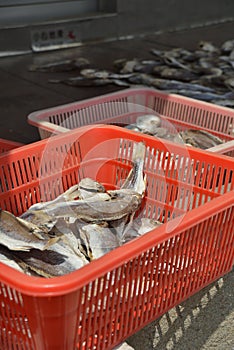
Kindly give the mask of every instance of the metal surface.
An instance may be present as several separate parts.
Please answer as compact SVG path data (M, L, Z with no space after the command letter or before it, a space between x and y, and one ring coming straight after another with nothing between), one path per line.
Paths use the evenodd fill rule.
M19 5L15 0L14 3L15 4L2 6L0 9L0 27L12 27L26 25L31 25L37 23L45 23L45 22L62 20L76 17L92 12L97 12L97 0L73 1L51 1L44 2L34 1L20 1ZM0 4L0 6L5 4Z

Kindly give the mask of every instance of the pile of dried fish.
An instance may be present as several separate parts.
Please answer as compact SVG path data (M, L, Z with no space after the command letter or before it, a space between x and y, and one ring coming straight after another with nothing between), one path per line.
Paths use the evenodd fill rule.
M145 218L132 219L140 207L146 190L146 180L143 170L146 146L142 143L135 143L133 150L133 166L120 189L112 190L107 190L98 182L89 178L82 179L78 184L71 187L67 191L51 201L34 204L22 216L18 217L3 209L0 213L0 261L30 275L46 277L60 276L78 269L128 241L145 233L161 223Z
M189 50L177 47L170 50L162 50L150 49L153 59L135 58L130 60L124 59L119 59L113 62L113 71L109 71L104 69L99 69L95 67L91 68L89 62L82 58L75 60L56 62L46 65L30 67L30 70L53 72L58 72L78 69L76 76L65 79L50 79L49 81L53 83L61 83L74 86L100 86L112 84L125 87L129 87L139 85L147 86L197 99L210 102L224 106L234 107L234 40L228 40L218 47L209 42L203 41L199 42L195 50Z
M136 118L136 122L134 124L130 124L124 127L134 131L139 132L153 136L157 138L160 138L174 142L191 146L196 147L202 149L206 149L222 144L224 141L218 137L204 130L192 129L188 129L177 131L171 124L162 126L162 120L159 115L153 115L150 114L146 115L141 115Z

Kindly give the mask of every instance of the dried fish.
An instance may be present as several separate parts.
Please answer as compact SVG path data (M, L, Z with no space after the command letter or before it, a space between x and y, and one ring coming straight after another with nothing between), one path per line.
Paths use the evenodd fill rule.
M151 115L150 114L146 115L138 116L136 120L136 125L141 131L142 132L148 134L152 134L152 135L156 133L158 128L161 124L161 118L157 115Z
M114 73L104 70L93 69L89 68L91 69L84 69L80 71L80 74L86 78L91 79L97 79L95 78L102 79L114 79L112 80L119 79L126 79L132 76L133 73L127 74L120 74Z
M222 106L230 108L234 108L234 99L230 100L232 99L222 99L220 100L212 100L212 103Z
M231 92L220 94L209 92L202 91L182 90L175 90L171 89L167 91L174 94L178 94L178 93L191 98L200 100L208 102L212 102L214 100L222 100L226 99L233 98L234 94Z
M126 190L132 190L134 194L135 193L136 193L143 198L146 188L146 175L144 175L143 166L144 168L144 161L146 153L146 147L144 143L143 142L139 142L134 144L132 157L133 165L133 166L123 184L121 187L120 191ZM119 191L109 191L109 193L114 193Z
M129 241L135 238L139 237L156 228L161 225L162 225L162 222L149 218L141 217L143 218L138 218L134 220L128 225L123 234L122 239L122 243L128 242Z
M122 343L118 345L118 346L113 349L114 350L134 350L134 348L125 342Z
M48 82L51 83L62 83L66 85L75 86L85 87L94 86L104 86L109 85L111 84L120 86L124 86L128 87L129 85L128 83L122 80L118 79L110 79L108 78L104 79L94 78L96 79L88 78L84 77L80 75L80 76L68 78L69 79L61 79L63 80L57 79L49 79Z
M234 48L234 40L228 40L224 42L221 46L221 51L226 54L229 54Z
M123 74L132 73L134 72L134 68L135 68L138 63L139 65L139 60L137 59L132 59L134 60L127 61L124 63L122 68L120 69L120 73Z
M90 178L85 177L87 178L82 179L77 186L78 186L78 197L81 199L85 199L91 197L97 193L105 193L106 190L104 186L100 183Z
M92 224L84 225L81 229L82 236L86 241L88 246L88 250L90 253L89 258L90 256L90 260L96 259L102 256L112 250L120 246L120 244L117 237L111 230L106 223L102 223L104 224Z
M62 246L61 244L57 243L53 246L53 250L49 249L45 251L41 251L36 249L33 249L29 252L18 251L15 256L22 261L20 265L23 269L27 269L27 272L30 273L30 270L35 273L39 276L48 278L57 276L61 276L76 270L84 266L88 262L82 254L79 258L74 252L72 252L67 245Z
M1 244L12 250L21 250L27 251L33 248L36 248L40 250L44 250L49 248L52 244L56 243L59 239L59 237L52 237L48 236L45 232L35 225L20 218L16 217L8 211L1 210L0 215L0 244Z
M188 82L192 80L194 80L198 78L198 76L196 73L188 71L188 70L179 69L166 67L159 73L160 77L163 78L175 80L179 80L183 82Z
M207 149L223 143L223 141L218 137L208 132L203 130L189 129L188 130L182 131L179 134L183 141L185 143L189 145L203 149Z
M21 272L25 272L24 271L20 266L19 263L20 261L15 257L14 256L11 250L10 250L6 247L0 244L0 262L17 270Z
M86 78L91 79L99 78L100 79L107 79L109 76L109 72L105 70L100 70L89 68L91 69L84 69L80 71L80 74Z
M133 223L133 217L140 206L146 190L146 178L143 170L146 148L143 142L133 144L132 153L133 166L120 189L106 191L103 185L89 178L85 178L53 200L33 205L19 218L6 211L0 211L0 260L26 274L48 278L64 275L80 268L92 260L100 257L123 243L123 232Z
M211 42L207 41L200 41L198 44L199 49L203 50L204 51L212 53L220 51L219 50L219 48L213 45Z
M161 66L161 62L160 61L152 60L142 60L142 61L135 65L133 71L136 72L149 74L153 74L153 73L156 68L156 67Z
M32 65L29 67L29 71L48 72L66 72L84 68L89 66L90 65L90 61L86 58L80 57L81 58L74 59L70 59L54 62L52 62L40 65Z
M128 124L130 125L126 125L125 128L133 131L140 132L142 131L136 126L138 125L134 124Z

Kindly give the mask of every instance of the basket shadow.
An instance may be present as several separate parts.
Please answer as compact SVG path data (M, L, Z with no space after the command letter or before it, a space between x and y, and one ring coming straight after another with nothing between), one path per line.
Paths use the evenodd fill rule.
M183 350L187 349L196 350L201 350L208 340L219 328L231 312L233 308L233 295L234 269L233 271L219 279L174 308L127 339L127 343L135 348L135 350ZM217 344L217 349L227 349L227 344ZM229 332L225 330L227 333L222 334L224 339ZM231 343L229 349L232 348ZM231 327L229 331L231 332Z

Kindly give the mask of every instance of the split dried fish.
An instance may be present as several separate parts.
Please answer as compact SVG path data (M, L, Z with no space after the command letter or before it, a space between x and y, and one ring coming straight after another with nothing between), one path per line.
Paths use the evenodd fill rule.
M81 76L76 76L78 77L73 77L66 79L61 79L63 80L57 79L49 79L48 82L51 83L62 83L66 85L75 86L85 87L94 86L100 86L113 85L129 87L129 83L128 83L123 80L118 79L102 78L103 79L97 78L88 78Z
M141 130L141 132L148 134L154 134L157 132L158 126L159 128L161 124L161 120L160 116L154 115L145 115L137 117L136 122L136 124L137 128Z
M78 186L78 197L81 199L85 199L91 197L97 193L105 193L106 190L104 186L98 182L93 180L94 179L89 178L85 177L87 178L82 179L77 186Z
M50 237L37 226L20 218L16 217L8 211L1 210L0 215L0 244L1 244L12 250L22 250L26 251L36 248L40 250L44 250L53 244L58 241L59 237Z
M138 218L134 220L126 227L124 232L122 236L122 243L124 243L130 241L134 238L135 238L139 237L156 228L162 225L162 222L148 218L141 217L143 218Z
M182 139L184 143L195 147L203 149L207 149L223 143L223 142L219 137L215 136L212 134L203 130L189 129L179 133L179 135Z
M46 64L38 65L32 65L29 67L29 71L49 72L66 72L80 69L84 69L84 68L89 66L90 65L90 61L86 58L80 57L81 58L73 59L68 59L60 61L47 63Z
M72 217L86 221L93 222L108 221L117 220L129 215L137 210L141 203L142 198L144 194L146 186L146 179L143 179L143 167L145 151L145 146L142 142L135 145L133 152L133 168L122 187L118 190L107 191L106 193L100 192L95 193L95 195L81 200L57 201L48 202L41 207L39 206L35 206L23 215L23 218L31 217L34 222L33 216L36 221L41 228L49 222L47 221L54 223L55 220L62 217Z
M67 70L79 69L80 75L63 79L50 79L49 82L54 83L60 83L72 86L81 87L115 85L121 87L127 87L141 85L163 90L169 93L174 93L204 101L221 104L218 102L224 100L232 100L233 96L225 93L233 92L234 66L234 47L233 40L228 40L219 46L215 45L211 42L203 40L199 42L194 50L190 50L180 47L176 47L169 50L159 50L152 48L149 52L155 57L148 59L135 57L129 59L123 58L113 61L113 67L114 71L90 67L88 60L81 58L50 63L36 67L32 66L31 70L53 72Z
M89 256L90 260L96 259L116 248L120 245L119 241L117 237L111 230L108 225L104 221L104 223L97 225L99 224L92 224L84 225L81 229L81 237L87 242L86 244L88 248Z
M0 262L4 264L21 272L24 272L24 270L20 267L19 262L20 262L15 256L13 260L13 254L11 250L4 246L0 244ZM17 262L18 260L18 264Z
M132 220L140 206L146 190L146 178L143 170L146 148L143 142L133 144L132 155L132 167L120 189L106 191L105 187L98 182L89 178L82 179L78 184L73 186L53 200L32 205L20 218L6 211L0 211L0 261L9 265L26 274L48 278L63 275L81 268L92 260L98 258L122 244L121 235Z
M168 92L172 93L177 94L179 93L187 97L204 101L209 102L216 101L233 98L234 97L234 93L230 92L226 92L225 94L219 94L211 92L202 91L196 90L198 91L188 90L173 90L173 89Z

